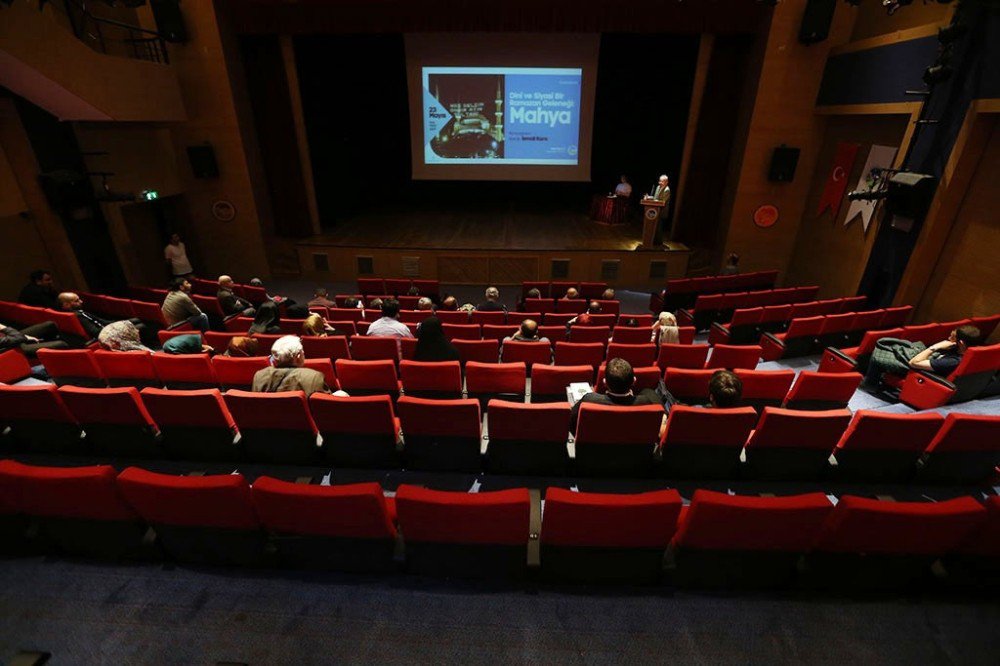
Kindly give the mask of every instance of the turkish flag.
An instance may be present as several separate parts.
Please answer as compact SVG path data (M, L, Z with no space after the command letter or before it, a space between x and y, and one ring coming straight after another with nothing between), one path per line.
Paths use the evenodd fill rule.
M847 179L850 175L860 144L842 141L838 143L833 165L818 205L817 216L821 215L828 208L832 210L832 214L835 220L842 202L847 184Z

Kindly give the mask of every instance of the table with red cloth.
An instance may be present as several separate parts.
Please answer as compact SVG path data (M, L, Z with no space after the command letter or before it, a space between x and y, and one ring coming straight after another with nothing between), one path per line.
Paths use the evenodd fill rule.
M597 221L609 224L623 224L627 222L628 198L611 195L603 195L597 194L592 198L590 214L590 218Z

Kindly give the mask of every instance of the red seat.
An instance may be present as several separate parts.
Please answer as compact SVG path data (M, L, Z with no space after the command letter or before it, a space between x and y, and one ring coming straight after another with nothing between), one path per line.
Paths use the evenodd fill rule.
M580 297L585 300L593 300L600 299L608 287L606 282L581 282L579 286Z
M636 344L636 345L617 343L608 343L606 359L621 358L634 367L641 367L655 365L657 352L655 344Z
M462 393L462 381L461 368L458 361L431 362L422 362L405 360L400 363L400 373L403 389L406 395L413 397L447 399L460 398Z
M404 295L406 296L412 284L411 279L386 278L384 281L384 289L386 293L397 296Z
M971 579L974 585L978 587L985 585L994 586L1000 581L1000 496L994 495L985 499L986 518L956 549L945 562L950 578L955 579L961 577L967 580Z
M223 390L235 389L248 390L252 387L253 378L256 372L269 366L267 356L247 357L237 357L215 356L212 360L212 364Z
M528 490L523 488L493 492L470 493L437 491L404 484L397 489L396 504L400 528L406 540L406 567L410 572L453 577L522 577L526 569L530 514L530 499Z
M745 456L748 470L757 478L778 479L813 479L828 471L828 461L851 419L851 414L847 409L807 412L766 406L757 426L745 447Z
M469 398L478 399L483 410L487 409L488 402L495 398L523 403L525 399L526 387L526 366L523 362L511 363L483 363L471 361L465 365L466 381L466 387Z
M782 406L787 409L810 410L845 409L863 379L859 373L823 373L807 371L800 371Z
M239 337L245 337L250 336L245 328L242 332L230 332L208 331L202 334L204 344L209 346L218 354L222 354L226 352L232 339ZM262 350L258 350L258 355L266 356L268 354ZM161 335L161 345L163 341L163 334L168 332L161 331L158 335ZM260 336L254 336L256 339Z
M103 454L155 458L160 457L158 428L141 401L139 391L133 387L94 389L72 386L63 386L58 390L65 404L86 433L86 443L97 452Z
M575 432L576 469L583 474L622 476L648 476L653 470L653 452L664 414L663 408L659 404L630 406L604 405L584 402L580 407Z
M621 306L619 300L615 299L590 299L593 300L597 300L601 307L601 312L604 314L617 316L621 314L620 311ZM637 315L622 315L629 318L635 318ZM651 325L651 315L640 315L650 317L650 321L647 325Z
M459 353L461 363L465 366L468 362L487 363L494 364L498 362L500 350L499 341L493 339L485 340L465 340L457 339L452 342Z
M252 334L253 339L257 340L258 346L258 354L265 356L270 355L273 344L279 339L285 335L283 334Z
M478 401L470 399L435 400L404 396L399 399L397 406L404 435L404 452L407 469L422 469L478 472L481 468L481 416Z
M479 324L475 323L473 324L442 324L442 328L445 336L449 341L453 341L457 339L466 340L482 340L482 332Z
M588 306L588 301L581 299L567 299L561 298L556 301L556 313L567 313L580 314L586 311Z
M311 412L323 440L323 449L327 461L338 466L368 468L393 468L398 466L397 445L400 440L400 423L393 410L392 400L386 395L358 396L343 397L314 392L309 399Z
M351 358L358 361L381 360L391 360L395 362L399 360L399 346L398 339L394 337L372 336L359 336L351 337Z
M740 378L742 385L741 406L751 406L760 414L765 407L780 407L796 375L795 370L764 371L741 369L735 369L735 374Z
M351 358L347 337L342 336L301 336L301 341L306 359L320 358L334 361L341 358Z
M544 325L549 327L558 326L564 327L572 320L579 315L576 313L555 313L549 312L544 314Z
M340 307L336 308L328 308L328 319L339 321L350 321L357 322L362 320L363 312L361 308L349 308Z
M611 342L630 344L644 344L650 341L651 337L651 333L648 328L632 327L617 325L612 330Z
M519 324L496 325L488 324L482 324L482 338L485 340L494 340L502 341L507 337L514 335L519 329Z
M589 365L595 368L605 362L605 345L601 343L578 343L558 341L555 346L554 364L566 366Z
M395 364L389 360L362 361L343 359L338 359L335 364L336 372L341 389L353 396L358 395L387 395L394 399L398 397L401 386L397 374Z
M218 388L220 382L208 353L190 354L153 353L150 357L157 376L168 389L177 390L191 389Z
M218 389L190 390L181 391L155 388L144 388L141 393L143 403L160 429L163 448L171 457L186 460L200 460L221 461L238 459L238 454L235 439L237 432L236 424Z
M611 330L609 326L587 326L575 325L570 328L569 337L570 342L581 343L597 343L607 344L611 334Z
M108 380L110 386L118 387L125 386L133 386L137 388L150 387L162 387L163 383L157 375L150 352L141 350L131 351L110 351L98 350L93 352L95 361L103 374Z
M530 281L524 281L522 284L522 288L521 299L528 299L528 293L533 289L538 289L542 297L548 298L551 295L550 290L550 282Z
M399 338L400 352L400 360L414 360L418 340L415 338Z
M393 502L384 497L381 486L375 482L328 486L293 483L262 475L255 480L251 489L254 506L264 528L276 536L275 543L279 563L291 567L357 571L391 571L394 567L394 553L397 531L395 526Z
M923 480L959 483L979 483L991 479L1000 465L1000 415L980 415L951 412L946 416L943 424L925 451L918 477Z
M557 343L568 339L566 328L564 324L559 324L557 325L544 325L538 326L538 335L542 338L546 338L553 343Z
M664 381L666 389L680 402L686 404L705 404L709 402L709 383L715 371L702 369L694 370L667 367L664 373Z
M568 461L567 441L568 437L567 424L570 406L565 402L556 402L525 404L494 400L489 403L489 446L487 452L489 468L492 473L509 474L560 474L565 472Z
M252 462L287 464L315 464L320 458L317 425L313 422L304 391L292 391L273 393L256 393L238 390L230 390L224 395L225 403L233 417L241 435L240 447Z
M905 326L913 308L909 305L886 308L878 328L883 329Z
M417 288L420 296L427 296L436 299L440 296L440 284L439 280L419 279L412 280L412 285Z
M612 314L603 313L599 314L592 314L588 315L588 326L606 326L610 329L615 326L618 318L618 314Z
M551 298L525 298L523 306L525 312L547 313L556 311L554 300Z
M833 508L832 502L821 492L780 497L740 496L700 489L694 492L671 544L671 548L677 568L677 582L682 585L700 587L750 585L771 587L786 586L793 581L799 557L808 551Z
M480 324L503 325L507 323L507 311L473 311L470 315L470 321L474 324Z
M839 478L901 482L908 480L913 476L917 462L943 424L945 418L934 412L911 414L895 414L873 411L861 410L855 413L853 420L838 443L834 453L837 464L836 472Z
M543 364L535 364L531 371L532 379L530 401L534 403L563 402L567 399L566 390L570 383L585 382L589 384L593 381L594 371L593 365L577 365L563 366Z
M650 583L658 580L662 572L664 551L674 534L682 505L682 498L676 490L664 490L632 494L610 494L571 491L550 486L545 493L545 508L540 538L542 571L550 578L607 582L631 582Z
M822 348L819 339L820 331L823 325L824 317L810 317L791 320L787 332L778 334L765 333L761 336L760 344L763 349L762 357L764 361L769 361L812 354Z
M635 383L632 390L637 393L645 389L656 389L661 378L660 370L655 366L650 366L646 367L639 367L633 368ZM594 385L596 391L600 393L606 393L606 388L604 381L606 365L602 364L598 369L597 375Z
M529 376L532 365L537 364L550 364L552 360L552 346L547 342L523 342L511 340L503 344L501 349L503 362L523 362L529 369Z
M880 324L884 317L885 310L878 309L869 311L861 312L855 314L849 328L846 332L846 343L839 346L841 347L852 346L859 344L865 333L869 330L874 330L879 328Z
M729 369L742 368L751 370L755 369L762 352L761 347L756 345L747 345L739 346L719 344L712 347L711 357L705 363L705 369Z
M662 343L659 348L656 364L662 371L669 367L674 368L701 369L705 367L708 354L711 348L707 345L697 345Z
M204 476L178 476L151 472L131 466L118 475L117 484L126 500L155 530L158 544L173 558L182 561L223 565L256 565L262 562L266 541L253 507L250 488L245 478L239 473Z
M385 284L383 279L379 278L357 278L357 288L359 292L365 296L385 294Z
M433 314L441 320L442 324L465 324L469 323L469 313L465 311L456 311L438 310Z
M339 383L336 377L333 364L329 358L305 358L303 367L311 369L321 373L323 375L326 386L332 391L340 390Z
M54 384L15 386L0 385L0 432L9 427L9 432L0 440L16 449L27 450L31 452L56 452L77 453L82 452L81 429L76 419L68 409Z
M676 405L670 409L665 432L660 445L665 470L671 477L690 478L731 478L737 468L741 451L757 421L757 413L750 407L711 409Z
M997 378L997 374L1000 369L1000 344L990 346L970 347L963 355L959 364L949 376L943 379L931 372L917 371L908 373L900 392L900 401L916 409L930 409L947 404L967 401L982 396L994 395L1000 392L1000 382Z
M78 350L74 349L69 350L38 349L37 357L55 383L60 386L69 385L92 387L102 387L107 386L107 381L96 362L92 351L88 349Z
M10 350L0 354L0 384L12 384L31 375L31 366L24 355L18 350Z
M26 465L10 460L0 461L0 485L16 487L14 512L33 517L38 540L55 551L87 557L126 558L140 556L146 528L135 511L123 500L116 485L116 471L109 464L83 467L49 467Z

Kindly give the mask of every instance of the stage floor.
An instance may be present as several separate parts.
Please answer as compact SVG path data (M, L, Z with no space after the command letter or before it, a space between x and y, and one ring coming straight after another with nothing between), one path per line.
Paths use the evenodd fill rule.
M641 242L641 225L638 217L625 224L613 226L590 220L587 213L507 211L454 212L445 210L421 211L400 209L367 213L344 220L323 234L300 240L299 245L351 247L379 247L387 249L496 250L566 251L591 251L597 250L632 251Z

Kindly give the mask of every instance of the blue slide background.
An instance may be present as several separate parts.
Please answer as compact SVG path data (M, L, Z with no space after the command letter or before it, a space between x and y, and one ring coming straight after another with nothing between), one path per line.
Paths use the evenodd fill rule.
M561 75L507 74L505 78L505 157L507 161L523 159L558 160L568 164L577 164L579 135L581 80L581 75ZM518 122L513 119L515 109L520 103L527 112L538 110L545 112L568 112L570 122L566 124L557 123L552 127L549 122L534 123ZM539 104L527 106L526 101ZM562 99L552 98L561 95Z

